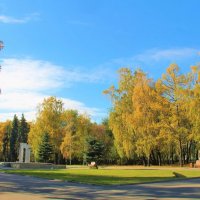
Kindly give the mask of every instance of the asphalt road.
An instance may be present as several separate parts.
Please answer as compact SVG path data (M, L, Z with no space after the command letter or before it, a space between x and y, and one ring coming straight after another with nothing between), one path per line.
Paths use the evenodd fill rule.
M53 200L74 199L76 200L81 199L93 199L97 200L112 199L117 199L121 200L130 199L144 199L148 200L163 199L200 199L200 179L193 179L174 181L164 182L160 183L138 184L134 185L114 186L98 186L83 184L59 181L60 180L50 180L37 178L26 176L15 175L0 173L0 200L28 200L49 199Z

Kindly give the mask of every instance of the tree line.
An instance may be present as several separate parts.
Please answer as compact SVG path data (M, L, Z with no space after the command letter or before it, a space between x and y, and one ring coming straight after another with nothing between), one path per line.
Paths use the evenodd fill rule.
M116 149L114 145L113 135L108 126L108 121L106 118L101 124L93 123L87 115L79 114L77 110L64 109L63 101L54 97L49 97L42 102L38 107L36 120L30 123L26 123L27 127L25 133L21 130L25 130L23 125L25 119L23 114L20 122L15 114L12 122L8 121L0 124L1 129L0 136L1 141L0 146L1 152L0 159L6 161L18 161L19 142L27 142L31 148L31 161L36 162L50 162L58 164L62 163L75 164L86 164L95 161L98 163L114 164L118 157Z
M31 128L29 133L28 142L31 146L35 161L40 160L39 150L41 146L41 139L45 133L49 135L49 139L52 147L52 154L48 161L56 163L63 163L67 162L68 164L77 163L81 164L85 164L89 162L97 156L96 162L107 163L112 163L117 155L113 140L113 136L112 132L108 129L108 120L104 120L101 124L93 123L88 116L83 114L79 114L77 110L64 109L63 101L55 97L51 97L44 100L42 104L39 105L38 110L36 122L32 123ZM100 153L96 152L92 157L89 150L92 148L97 148Z
M200 147L200 71L199 67L193 66L190 72L184 74L180 72L179 68L176 64L172 64L167 68L166 73L156 81L148 77L146 73L139 69L134 71L128 68L121 68L119 71L119 81L117 86L112 86L103 92L112 99L112 107L109 113L108 119L104 119L101 124L94 123L87 115L81 114L74 110L65 109L62 100L52 97L45 99L38 107L36 120L28 124L23 115L20 121L15 115L13 121L9 121L0 124L0 159L6 161L16 161L18 157L19 142L27 142L31 147L32 154L31 161L77 164L85 164L91 161L95 161L104 164L137 164L152 165L174 164L178 162L182 166L190 162L196 161Z
M0 155L0 159L7 162L10 161L12 162L17 161L19 155L19 149L20 143L27 143L28 138L28 134L30 130L30 126L27 122L23 114L22 115L20 121L16 115L14 115L13 121L7 121L3 123L0 123L0 150L1 148Z
M155 81L151 79L141 70L132 71L127 68L120 69L119 73L120 77L118 86L116 87L112 86L103 92L111 97L113 105L109 115L109 124L115 139L115 143L119 156L125 159L132 160L137 163L143 162L146 165L155 164L159 165L164 164L173 164L179 161L180 166L198 159L198 154L200 139L200 69L196 66L191 67L191 71L185 74L181 73L179 68L176 64L172 64L167 68L166 73L162 75L162 77Z

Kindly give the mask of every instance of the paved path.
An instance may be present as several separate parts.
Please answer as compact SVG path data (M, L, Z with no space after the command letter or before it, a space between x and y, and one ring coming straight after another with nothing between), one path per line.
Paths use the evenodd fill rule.
M126 199L144 199L148 200L163 199L200 199L200 179L194 179L178 181L174 181L158 183L144 184L117 186L97 186L58 181L60 180L49 180L25 176L15 175L0 173L0 200L40 200L49 199L53 200L76 199L74 200L83 199L92 199L96 200L113 199L125 200Z

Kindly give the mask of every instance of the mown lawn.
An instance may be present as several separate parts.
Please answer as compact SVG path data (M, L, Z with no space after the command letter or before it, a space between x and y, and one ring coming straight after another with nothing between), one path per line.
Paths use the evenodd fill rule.
M53 179L57 179L82 183L94 184L101 185L111 185L126 184L130 184L150 182L158 181L173 180L183 178L187 178L200 177L200 170L184 169L185 170L177 169L154 169L148 168L150 169L97 169L99 170L93 169L73 169L51 170L5 170L4 173L9 173L34 176L44 178Z

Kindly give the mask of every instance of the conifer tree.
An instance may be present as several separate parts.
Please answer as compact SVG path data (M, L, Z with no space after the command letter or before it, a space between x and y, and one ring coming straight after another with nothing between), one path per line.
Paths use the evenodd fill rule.
M46 162L46 163L50 161L53 153L53 147L51 143L50 144L50 139L49 134L45 132L42 136L41 141L41 145L40 143L38 151L39 161L42 162Z
M28 123L27 123L25 118L23 113L20 121L19 129L18 142L21 143L27 143L28 135L30 129Z
M12 126L10 140L10 157L11 161L17 161L17 157L19 149L19 145L17 139L18 141L18 135L19 125L19 121L16 115L14 115L14 118L12 122Z
M94 161L98 164L102 161L104 153L104 144L102 142L92 138L93 139L89 139L88 142L88 149L86 155L87 162L91 162Z

